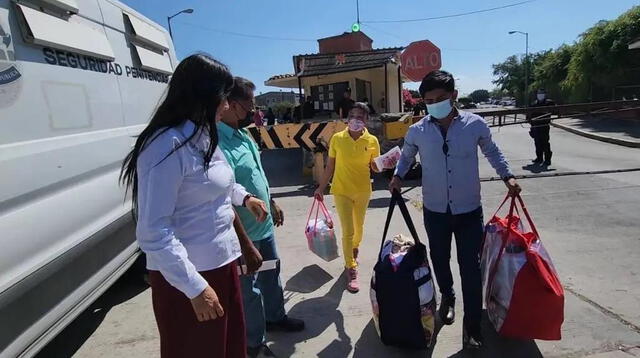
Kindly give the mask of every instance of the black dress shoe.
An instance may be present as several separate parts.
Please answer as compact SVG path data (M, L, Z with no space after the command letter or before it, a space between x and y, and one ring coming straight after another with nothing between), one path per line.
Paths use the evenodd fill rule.
M263 344L257 347L248 347L247 350L247 357L250 358L276 358L276 356L266 344Z
M441 319L445 325L452 325L455 321L455 298L443 296L441 305L439 310L439 314Z
M266 330L269 332L273 331L294 332L302 331L305 327L305 324L303 320L293 318L286 316L283 319L277 322L266 322Z
M467 330L463 328L463 348L473 350L481 349L484 345L484 341L482 336L480 332L472 333L467 332Z
M543 165L548 166L552 165L551 164L551 160L549 159L550 160L545 160L543 163Z
M532 163L537 164L541 164L543 161L543 159L537 158L533 160L532 159Z

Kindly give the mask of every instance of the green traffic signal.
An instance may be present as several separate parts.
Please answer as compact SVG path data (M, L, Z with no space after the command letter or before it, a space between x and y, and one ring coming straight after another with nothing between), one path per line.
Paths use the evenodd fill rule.
M351 30L352 28L352 32L356 32L360 31L361 26L359 26L361 25L357 22L353 24Z

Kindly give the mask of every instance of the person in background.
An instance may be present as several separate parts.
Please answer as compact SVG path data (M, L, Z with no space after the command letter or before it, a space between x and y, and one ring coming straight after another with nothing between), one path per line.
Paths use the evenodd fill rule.
M303 118L306 119L311 119L314 117L315 113L313 101L311 96L307 96L303 106Z
M270 126L275 125L275 121L276 117L271 107L269 107L267 111L266 117L267 121L267 126L268 124Z
M536 158L532 162L536 164L543 164L547 166L551 165L551 161L552 153L550 143L550 127L551 117L549 113L541 110L534 110L531 111L529 121L531 126L530 131L530 135L534 140L536 154ZM530 107L542 107L555 105L555 102L547 97L545 90L541 88L537 91L536 100Z
M132 193L137 242L146 255L154 312L160 334L161 358L196 357L243 357L246 353L244 316L236 261L242 254L250 271L256 271L263 260L243 229L231 203L243 207L260 221L264 221L267 216L265 203L251 195L240 185L235 183L234 173L218 146L216 123L228 107L227 96L233 85L233 78L226 66L207 55L197 54L185 58L176 68L169 83L166 96L146 127L137 138L135 145L123 162L120 180Z
M374 108L369 102L368 98L366 97L365 96L361 102L365 103L369 109L369 114L371 115L375 115L376 113L375 109Z
M366 124L369 118L368 107L365 103L358 102L353 105L348 115L348 127L344 130L333 135L329 145L329 157L324 173L314 194L318 200L323 200L323 196L329 181L333 178L331 187L342 230L342 242L346 273L348 278L347 289L354 294L359 291L357 260L361 241L363 236L365 216L372 190L371 183L371 171L380 172L372 160L380 155L380 148L377 138L369 133L366 128Z
M265 123L264 114L259 108L256 108L253 114L253 116L252 120L256 127L260 127L264 126Z
M463 343L465 348L482 348L483 340L480 329L482 309L482 288L479 258L484 226L481 202L478 155L478 147L505 183L511 195L519 194L520 189L502 153L492 139L490 130L483 118L475 114L458 110L454 106L458 93L455 89L454 77L449 72L437 70L426 75L418 89L430 114L411 126L405 136L402 154L389 187L392 192L401 190L401 180L405 176L418 153L422 167L423 214L434 272L443 298L439 312L444 325L452 325L455 319L455 293L453 287L453 279L449 263L451 251L451 237L455 234L457 255L461 278L464 308Z
M339 115L339 119L345 119L347 116L350 110L353 106L355 102L351 97L351 88L346 88L343 94L343 98L340 100L336 109L337 114Z
M284 223L284 213L271 197L267 178L261 163L259 150L256 144L242 128L248 126L255 115L254 98L255 85L249 80L235 76L233 87L228 97L230 109L224 113L218 127L219 146L234 171L236 181L267 204L269 214L264 222L257 221L250 211L243 207L236 208L241 223L264 261L279 260L275 239L275 227ZM280 269L278 265L276 269L261 271L256 274L244 275L240 278L241 283L246 321L247 353L249 357L271 357L275 356L266 344L265 331L275 331L296 332L304 329L304 321L286 316L284 305L283 290L280 279Z
M290 123L292 120L292 111L290 107L287 107L285 111L283 115L282 114L282 119L283 123Z

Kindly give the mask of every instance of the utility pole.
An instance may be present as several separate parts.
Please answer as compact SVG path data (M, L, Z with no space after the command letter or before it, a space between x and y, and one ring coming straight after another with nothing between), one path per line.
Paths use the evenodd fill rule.
M521 34L525 36L526 45L525 54L525 76L524 101L524 105L526 109L529 105L529 88L528 81L529 73L528 75L529 69L528 48L528 42L529 36L528 32L516 31L509 31L509 34L514 34L516 33Z
M193 13L194 10L190 8L189 9L185 9L171 16L169 16L167 17L168 27L169 33L172 40L173 40L171 24L171 19L183 13L189 14Z

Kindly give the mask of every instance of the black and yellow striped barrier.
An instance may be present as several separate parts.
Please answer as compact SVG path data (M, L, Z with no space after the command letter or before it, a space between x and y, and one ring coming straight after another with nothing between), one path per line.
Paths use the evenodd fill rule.
M329 122L306 123L292 124L284 124L262 127L250 127L246 129L262 150L269 149L277 149L302 148L308 151L326 151L327 147L332 135L346 128L346 124L341 121L333 121Z

